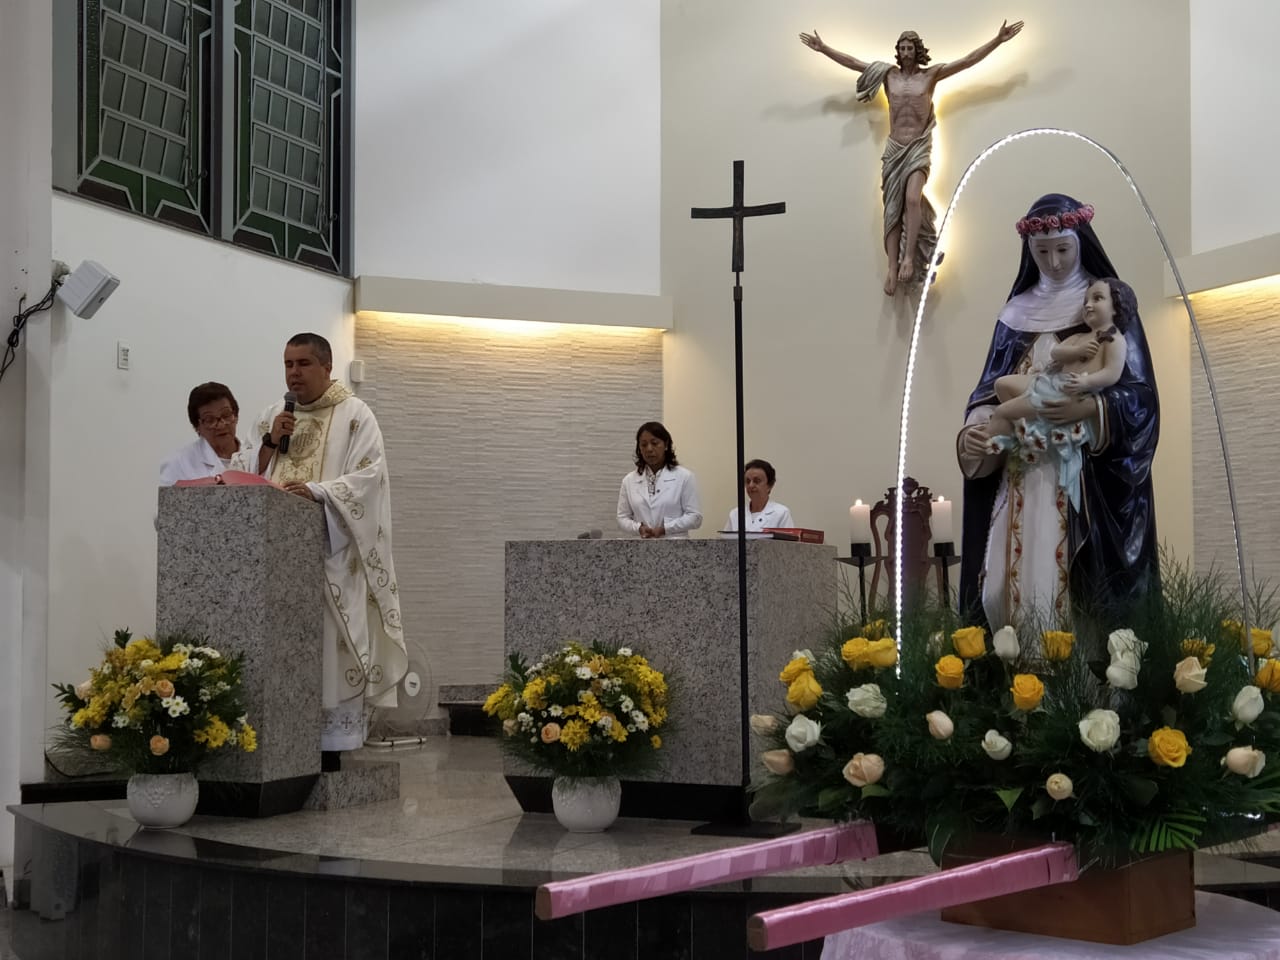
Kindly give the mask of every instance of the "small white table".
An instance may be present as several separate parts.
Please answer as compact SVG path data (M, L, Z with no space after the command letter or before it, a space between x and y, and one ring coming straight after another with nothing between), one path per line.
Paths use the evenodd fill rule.
M827 937L820 960L1113 960L1118 957L1135 960L1280 960L1280 912L1227 896L1196 891L1197 926L1131 946L1113 946L943 922L937 914L918 914L849 930Z

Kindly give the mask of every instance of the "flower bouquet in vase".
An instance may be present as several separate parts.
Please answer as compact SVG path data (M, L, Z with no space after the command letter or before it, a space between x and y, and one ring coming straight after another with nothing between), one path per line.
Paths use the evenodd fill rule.
M870 820L924 846L943 867L1058 840L1074 844L1079 881L985 900L979 887L943 914L945 919L1110 943L1133 943L1195 924L1192 851L1261 833L1280 819L1280 657L1272 630L1243 627L1239 597L1231 598L1215 580L1166 563L1158 589L1119 617L1076 610L1073 623L1025 621L993 630L960 624L950 609L918 609L905 616L897 644L876 635L880 627L853 628L795 656L779 676L787 690L785 710L754 723L766 746L756 780L754 813ZM1280 612L1254 599L1248 620L1272 624Z
M160 828L179 826L192 816L199 796L195 772L209 752L222 749L256 750L257 734L246 718L241 693L241 656L225 656L199 638L177 636L161 638L133 638L128 630L119 630L99 665L80 684L53 684L59 701L69 717L53 742L54 753L89 752L112 761L117 768L131 773L127 790L130 813L144 826Z
M483 712L502 720L502 745L508 755L535 772L553 776L552 804L559 823L572 832L596 832L606 829L617 817L621 796L620 778L641 774L658 766L663 741L658 731L667 723L667 684L664 675L650 665L646 658L626 647L610 648L571 642L529 665L518 653L511 656L502 684L487 697Z

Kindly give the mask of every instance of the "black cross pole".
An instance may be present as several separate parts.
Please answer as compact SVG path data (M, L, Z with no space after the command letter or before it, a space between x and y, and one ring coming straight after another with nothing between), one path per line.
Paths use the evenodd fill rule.
M714 208L691 208L691 217L695 219L733 219L731 269L736 276L733 291L735 339L736 428L737 453L738 559L739 623L740 661L739 666L742 782L744 798L740 822L735 824L710 824L695 828L693 832L726 835L766 836L789 832L798 825L770 823L750 823L744 789L749 785L751 765L750 742L749 661L746 560L746 531L747 515L742 474L745 461L742 308L743 298L741 275L744 268L743 222L745 217L764 216L785 213L785 202L746 206L744 200L744 160L733 161L733 201L731 206Z

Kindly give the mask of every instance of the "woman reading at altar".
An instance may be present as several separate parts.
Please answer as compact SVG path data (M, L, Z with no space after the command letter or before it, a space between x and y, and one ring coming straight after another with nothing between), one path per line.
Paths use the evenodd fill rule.
M1072 335L1089 332L1082 319L1086 293L1094 281L1117 275L1091 225L1094 209L1063 194L1049 194L1037 200L1016 227L1022 241L1020 266L1009 297L998 318L984 369L967 405L965 424L957 438L957 456L966 481L960 595L961 614L974 621L985 620L994 628L1032 618L1048 626L1069 621L1073 607L1101 612L1124 608L1157 582L1158 564L1151 468L1158 438L1159 402L1150 353L1132 293L1123 285L1110 286L1115 310L1123 313L1116 325L1125 341L1125 361L1118 380L1100 391L1044 399L1035 424L1028 425L1013 448L995 451L988 422L1000 402L995 385L1000 377L1037 373L1050 367L1054 347ZM1073 434L1088 437L1083 445L1078 508L1061 483L1052 440Z

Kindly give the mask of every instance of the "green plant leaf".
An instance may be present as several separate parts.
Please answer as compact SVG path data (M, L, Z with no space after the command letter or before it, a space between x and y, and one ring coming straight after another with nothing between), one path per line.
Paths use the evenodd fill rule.
M1120 778L1121 785L1123 792L1141 806L1147 806L1159 792L1159 786L1155 781L1134 775L1128 775Z
M861 788L861 794L862 798L890 796L891 792L889 789L879 784L867 784Z
M849 798L850 792L849 787L828 787L821 790L818 795L817 804L820 811L835 813L841 810Z
M1025 788L1021 787L1016 788L1000 789L994 791L1003 803L1007 811L1011 811L1016 803L1023 793Z
M1032 819L1037 820L1044 816L1052 807L1054 802L1049 796L1045 795L1038 798L1032 805Z

